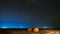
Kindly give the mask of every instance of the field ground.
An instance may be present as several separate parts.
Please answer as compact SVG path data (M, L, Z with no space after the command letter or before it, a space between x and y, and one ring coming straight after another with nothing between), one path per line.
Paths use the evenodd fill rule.
M41 30L37 33L33 32L33 31L21 30L3 30L11 34L60 34L60 30Z

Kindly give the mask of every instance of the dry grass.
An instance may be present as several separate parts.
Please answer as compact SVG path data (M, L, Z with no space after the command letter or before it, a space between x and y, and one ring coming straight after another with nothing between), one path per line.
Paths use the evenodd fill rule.
M15 34L60 34L60 30L40 30L40 32L36 33L32 31L28 32L30 31L22 30L11 30L7 32L10 32L8 33Z

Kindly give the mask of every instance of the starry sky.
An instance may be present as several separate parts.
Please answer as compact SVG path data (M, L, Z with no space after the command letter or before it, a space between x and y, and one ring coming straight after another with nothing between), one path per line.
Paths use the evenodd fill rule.
M52 28L60 28L60 18L58 17L60 17L59 13L60 9L60 5L58 0L0 0L0 28L3 28L1 27L6 28L25 28L34 27L45 28L43 27Z

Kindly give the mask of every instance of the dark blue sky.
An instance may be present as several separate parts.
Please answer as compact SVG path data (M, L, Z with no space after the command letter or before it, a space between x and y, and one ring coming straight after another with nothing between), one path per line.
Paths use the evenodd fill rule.
M13 28L25 28L32 27L36 27L36 26L41 28L42 26L42 28L45 27L58 27L59 28L60 27L60 23L59 12L59 7L60 9L58 0L53 0L55 1L49 0L8 0L4 1L6 0L1 0L0 3L0 27L4 27Z

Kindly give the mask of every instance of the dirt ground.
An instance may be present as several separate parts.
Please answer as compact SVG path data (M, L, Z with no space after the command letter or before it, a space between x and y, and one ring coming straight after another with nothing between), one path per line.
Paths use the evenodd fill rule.
M20 30L10 30L6 31L9 32L11 34L60 34L60 30L41 30L37 33L36 33L32 31Z

